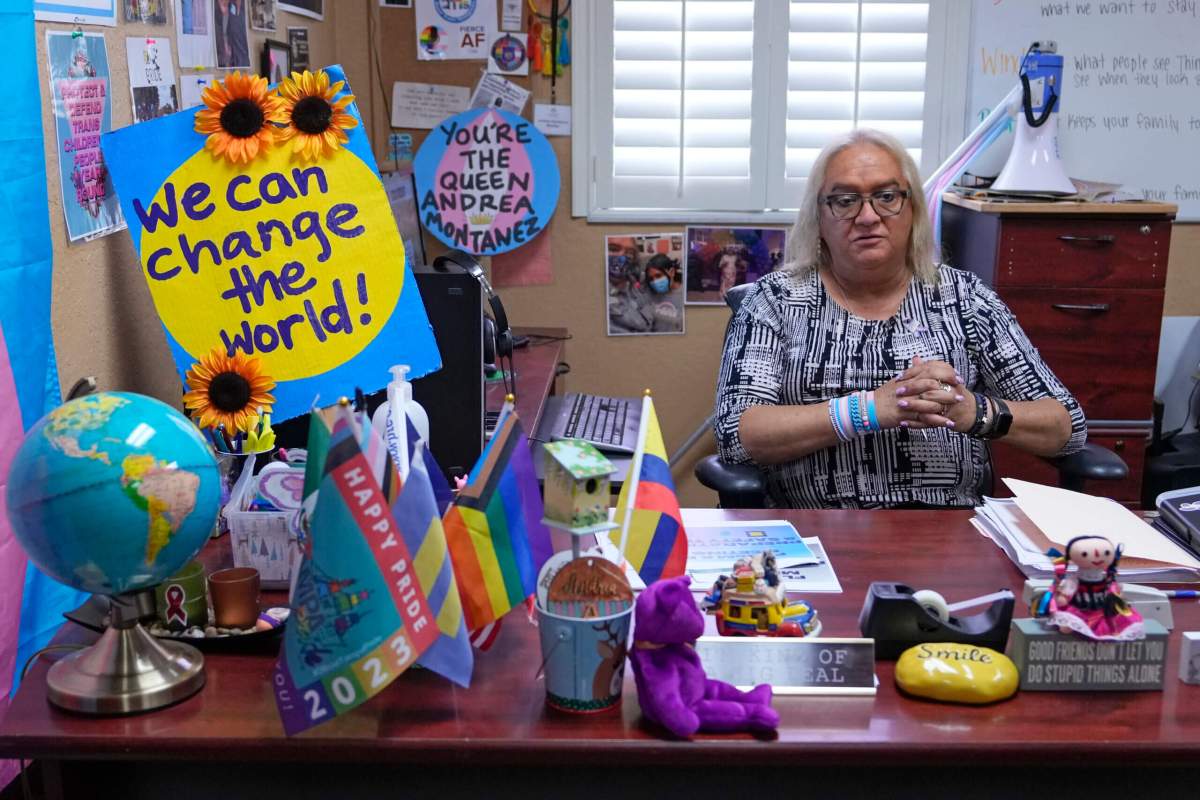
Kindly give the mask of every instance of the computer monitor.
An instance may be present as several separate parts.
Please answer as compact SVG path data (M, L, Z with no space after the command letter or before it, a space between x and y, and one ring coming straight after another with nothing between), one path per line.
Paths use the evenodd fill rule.
M425 409L430 423L430 449L449 479L468 474L482 452L484 440L484 398L482 289L476 279L463 272L435 272L426 266L415 270L416 281L441 355L442 369L413 381L413 399ZM305 447L309 417L303 416L276 426L279 445L285 447ZM386 388L367 395L367 409L372 414L386 399ZM385 384L389 379L387 373L379 375L379 385Z
M459 272L435 272L425 266L415 270L418 287L434 332L443 363L441 370L413 382L414 399L426 410L430 424L431 451L449 478L467 475L482 452L484 441L484 333L481 286L473 276Z

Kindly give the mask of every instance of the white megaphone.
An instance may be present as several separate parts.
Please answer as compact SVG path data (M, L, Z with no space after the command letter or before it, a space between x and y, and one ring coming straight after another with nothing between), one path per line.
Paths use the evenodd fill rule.
M1058 146L1058 116L1064 59L1056 53L1055 42L1034 42L1023 59L1019 75L1022 86L1022 109L1017 115L1017 124L1009 159L991 187L993 191L1016 194L1052 194L1071 195L1078 192L1065 173Z

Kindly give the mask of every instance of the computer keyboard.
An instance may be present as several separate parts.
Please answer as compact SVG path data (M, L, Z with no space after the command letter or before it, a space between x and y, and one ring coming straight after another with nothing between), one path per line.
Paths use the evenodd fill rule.
M563 431L564 438L578 438L600 445L632 447L635 443L626 441L626 424L630 411L630 401L626 398L615 398L584 394L576 394L569 408L565 427Z

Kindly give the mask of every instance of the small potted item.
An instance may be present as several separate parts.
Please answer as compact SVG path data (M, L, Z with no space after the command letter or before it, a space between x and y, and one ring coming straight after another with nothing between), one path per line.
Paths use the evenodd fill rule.
M1117 568L1122 550L1105 537L1097 535L1085 535L1072 538L1055 562L1055 576L1049 591L1034 599L1034 616L1045 618L1048 624L1063 633L1073 632L1094 640L1124 641L1141 639L1146 635L1142 616L1122 598L1117 580ZM1067 568L1070 563L1078 567L1076 572L1068 573Z
M760 636L801 637L819 635L821 627L816 611L805 601L788 602L785 589L781 582L773 552L766 550L751 558L740 558L735 563L732 575L719 577L704 601L705 609L716 617L717 631L724 636Z

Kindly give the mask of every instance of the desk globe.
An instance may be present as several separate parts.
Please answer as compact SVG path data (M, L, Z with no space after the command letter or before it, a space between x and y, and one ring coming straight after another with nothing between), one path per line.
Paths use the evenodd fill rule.
M58 706L86 713L124 713L154 709L190 696L204 685L203 656L187 643L154 640L137 622L154 613L153 587L175 573L201 549L212 532L218 509L220 492L216 460L200 432L180 412L155 399L131 393L105 392L74 399L51 411L27 433L13 461L7 491L8 512L15 534L30 558L50 577L84 591L113 596L111 626L93 646L66 656L51 667L47 677L49 700Z

